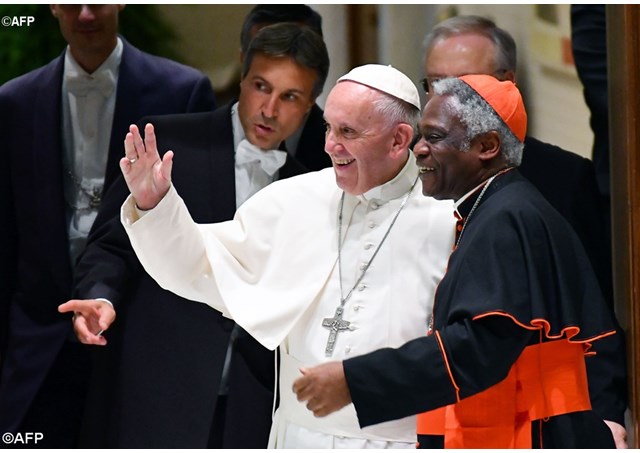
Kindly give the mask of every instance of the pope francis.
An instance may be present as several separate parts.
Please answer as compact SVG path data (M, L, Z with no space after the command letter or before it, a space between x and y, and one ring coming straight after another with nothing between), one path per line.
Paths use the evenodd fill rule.
M280 350L279 388L280 400L274 417L269 446L283 448L415 448L415 417L409 417L361 429L352 404L325 418L316 418L292 393L292 383L308 367L331 360L343 360L385 347L397 347L426 333L436 286L442 277L452 248L455 224L452 203L422 196L418 180L418 169L408 150L421 112L416 86L402 72L385 65L367 65L355 68L339 79L330 93L325 106L326 136L325 149L332 159L333 168L276 182L257 193L239 208L233 221L204 225L194 223L170 180L174 154L170 151L159 157L152 124L146 125L144 139L134 125L125 139L125 156L119 164L132 194L122 207L121 220L146 271L165 288L191 300L205 303L233 319L266 347ZM263 124L252 124L258 134Z

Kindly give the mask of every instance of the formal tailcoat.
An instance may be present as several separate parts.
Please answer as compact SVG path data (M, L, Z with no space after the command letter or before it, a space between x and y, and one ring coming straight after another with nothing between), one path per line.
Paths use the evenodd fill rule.
M84 298L107 297L116 305L117 320L105 335L109 342L108 346L97 351L97 373L92 382L93 413L87 419L86 446L168 448L206 448L208 443L229 448L266 448L271 423L275 363L274 354L243 332L236 341L230 372L226 409L216 408L222 371L230 335L234 323L206 305L184 299L162 288L141 268L118 217L120 207L129 193L121 177L108 195L78 269L78 296ZM211 113L154 117L142 120L154 124L159 152L174 150L172 182L179 191L195 221L202 223L219 222L233 218L236 208L234 160L234 140L230 104ZM301 137L295 159L290 155L278 174L280 179L332 165L324 149L324 127L321 110L316 106L310 114ZM213 415L226 420L223 434L221 420Z
M70 316L58 314L57 307L71 298L73 273L69 252L67 208L63 192L65 172L63 164L62 127L62 98L61 91L64 63L64 54L44 66L0 86L0 134L2 162L0 169L0 251L0 312L2 374L0 380L0 432L13 432L18 430L26 414L67 339L74 338ZM147 115L211 110L215 107L214 94L208 78L192 68L141 52L123 39L124 44L117 85L115 109L105 176L104 191L108 190L120 173L118 162L123 157L123 140L130 124ZM75 379L86 366L78 362L63 366L68 378L48 387L61 404L83 393L83 389L74 386ZM71 426L79 414L68 414L62 405L59 411L46 415L52 426L64 428ZM44 442L55 437L54 430L44 433ZM46 431L48 424L33 429Z

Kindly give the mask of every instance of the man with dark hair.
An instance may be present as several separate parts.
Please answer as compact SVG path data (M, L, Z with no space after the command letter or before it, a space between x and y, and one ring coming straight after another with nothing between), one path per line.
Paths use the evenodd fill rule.
M322 28L322 18L318 13L308 6L299 4L289 5L265 4L259 4L252 9L245 18L242 28L240 40L241 42L241 54L245 55L251 40L259 30L265 26L277 23L286 22L293 22L298 24L307 26L323 37Z
M455 200L455 217L459 219L454 249L448 261L446 274L439 284L427 334L396 349L386 347L362 356L326 363L308 370L292 385L299 398L316 417L325 417L353 402L362 428L426 411L418 416L419 445L423 448L614 448L612 432L590 405L585 360L592 344L615 334L615 324L605 302L583 246L570 225L516 169L521 161L528 118L519 92L514 83L478 74L436 80L419 125L420 138L414 148L424 196Z
M76 311L76 333L86 344L109 345L100 351L106 371L92 380L94 399L89 408L87 445L99 447L184 448L266 448L272 420L275 356L227 319L202 304L189 303L172 293L164 290L141 268L116 214L129 192L122 177L106 197L87 249L78 266L77 299L63 305L60 311ZM282 149L287 139L298 130L321 92L329 70L328 52L322 38L307 27L286 23L262 28L251 42L244 59L239 99L210 113L146 117L141 123L152 122L156 126L158 145L165 150L174 150L177 164L173 179L195 219L207 223L231 219L239 206L253 194L273 181L326 167L330 161L324 151L324 133L318 138L302 136L296 154ZM98 325L80 312L88 308L104 314ZM114 309L97 298L110 299L118 313L118 321L102 336L94 333L109 328L115 314Z
M258 4L248 13L243 22L240 38L241 43L240 56L240 66L237 77L239 82L241 76L242 66L250 41L260 29L266 26L278 23L289 22L308 27L322 37L322 16L307 5L299 5ZM324 130L323 111L316 103L309 112L299 129L286 139L285 144L286 148L290 153L295 154L297 150L316 146L317 141L323 140ZM234 99L238 97L239 84L233 84L230 90L225 92L225 97ZM330 166L330 161L327 157L325 166Z
M549 202L571 225L581 240L597 277L604 295L613 313L613 301L611 263L611 247L605 223L608 218L602 206L593 164L590 160L527 135L524 140L525 146L521 164L518 169L543 195ZM457 16L438 23L425 38L425 55L424 66L426 77L424 87L429 93L432 82L443 77L471 74L483 74L492 75L498 79L516 81L517 54L515 41L512 36L489 19L479 16ZM618 329L619 334L599 342L593 348L600 353L587 359L591 401L596 412L609 424L620 446L625 444L624 414L627 404L626 356L623 329Z
M209 78L195 69L142 52L118 35L119 16L124 5L74 5L49 5L68 45L59 57L42 67L7 82L0 89L0 134L3 162L0 168L0 348L0 432L10 434L41 433L43 437L33 447L72 448L76 444L85 396L89 365L88 351L73 338L70 319L59 315L55 307L72 296L76 259L84 248L87 236L105 196L119 174L115 157L121 153L122 137L130 123L148 115L208 111L216 106Z

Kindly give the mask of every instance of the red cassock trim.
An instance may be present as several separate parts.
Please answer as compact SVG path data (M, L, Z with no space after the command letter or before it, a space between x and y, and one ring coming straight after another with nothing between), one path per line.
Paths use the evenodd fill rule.
M550 335L551 325L547 320L541 318L533 319L527 324L521 322L511 314L500 311L493 311L476 315L471 319L476 320L491 316L502 316L510 318L513 322L522 327L529 330L540 330L544 332L544 338L551 340L555 340L564 338L570 342L584 344L585 346L585 354L589 356L596 354L590 350L593 342L598 340L615 334L616 330L607 331L585 339L574 339L580 332L580 326L568 326L563 328L557 335Z

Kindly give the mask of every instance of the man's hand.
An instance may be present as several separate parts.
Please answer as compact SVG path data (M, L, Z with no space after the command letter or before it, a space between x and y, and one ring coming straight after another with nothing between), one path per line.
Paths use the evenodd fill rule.
M145 136L144 143L136 125L131 125L124 142L125 150L125 157L120 160L120 167L128 187L135 200L139 209L146 210L154 208L166 194L170 188L173 152L168 150L161 160L159 156L153 125L148 123L145 127Z
M620 449L624 449L628 448L627 439L627 433L625 428L621 425L615 422L607 420L604 420L605 422L612 432L614 439L616 448Z
M350 393L345 376L342 362L329 362L309 369L301 368L300 370L303 376L295 381L293 385L293 390L296 394L298 400L302 402L307 401L307 408L313 412L316 417L324 417L342 408L351 403L351 398Z
M115 319L116 314L114 309L111 304L102 300L71 300L57 307L60 313L74 312L73 320L74 330L80 342L91 345L106 345L108 341L100 334L108 329Z

